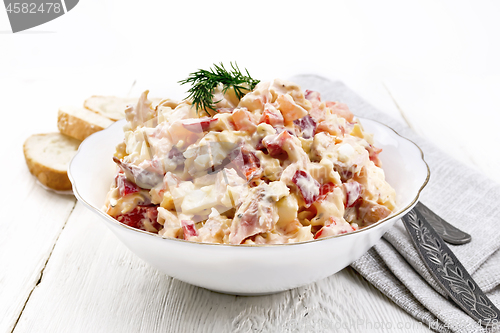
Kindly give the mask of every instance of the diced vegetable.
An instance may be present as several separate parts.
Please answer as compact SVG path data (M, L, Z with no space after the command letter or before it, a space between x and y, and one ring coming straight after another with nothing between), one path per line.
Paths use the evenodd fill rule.
M189 240L190 237L197 236L198 234L197 229L196 229L193 221L187 220L181 220L181 224L184 234L184 238L185 240Z
M116 185L120 193L121 198L122 197L131 194L136 193L140 191L140 188L134 183L127 179L124 173L120 172L121 173L118 173L115 179Z
M316 122L311 116L307 115L306 116L299 119L294 120L294 124L300 129L301 135L304 139L309 139L314 137L316 129Z
M275 109L265 108L263 113L259 121L259 125L261 123L266 123L274 127L284 126L284 119L281 113Z
M158 214L156 206L137 206L132 210L125 214L121 214L115 217L118 221L124 224L137 229L149 231L153 231L152 228L156 229L156 233L162 227L157 222L157 216Z
M190 132L199 133L207 131L209 128L211 123L215 122L219 119L214 118L204 117L197 119L187 119L182 121L182 125Z
M238 172L242 175L249 181L253 176L260 168L260 161L254 153L247 148L243 146L244 147L238 147L232 150L228 155L232 165L236 168Z
M287 153L283 148L283 144L288 140L292 138L288 131L284 130L278 135L271 135L266 137L262 142L267 149L270 156L276 158L287 158Z
M333 191L336 186L334 183L330 182L329 182L325 184L322 184L319 191L318 200L322 200L327 194Z
M330 217L327 223L315 234L314 239L317 239L340 234L344 234L356 230L350 224L342 220L335 217Z
M346 208L354 206L358 201L361 197L362 192L362 188L361 184L356 181L350 180L349 181L343 184L345 189L346 199L345 206Z
M318 197L320 193L320 184L307 172L303 170L297 170L292 179L292 182L296 185L304 200L305 207L309 207Z

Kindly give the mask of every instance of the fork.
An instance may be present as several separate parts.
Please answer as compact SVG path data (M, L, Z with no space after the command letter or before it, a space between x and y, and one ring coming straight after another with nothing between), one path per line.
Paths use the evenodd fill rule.
M420 202L418 202L414 209L418 210L434 229L441 237L445 241L450 244L456 245L460 245L468 243L471 241L471 235L461 230L450 224L423 204Z
M458 239L460 244L463 244L465 240L464 235L453 237L453 235L462 233L468 235L468 242L471 236L454 227L450 229L450 225L441 223L444 221L422 204L418 203L407 215L401 218L408 232L424 263L438 283L447 293L450 299L454 301L459 307L477 322L486 327L490 327L497 324L500 317L500 310L490 301L457 258L445 243L441 237L431 225L431 220L448 240L451 234L452 241Z

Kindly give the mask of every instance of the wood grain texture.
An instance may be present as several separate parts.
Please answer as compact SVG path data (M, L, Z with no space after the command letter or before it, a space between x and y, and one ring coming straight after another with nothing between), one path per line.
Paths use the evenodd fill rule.
M54 246L77 200L72 196L59 195L45 190L37 184L35 178L28 172L23 153L23 143L31 134L49 132L56 130L57 108L51 109L51 105L57 105L57 100L53 97L59 93L52 90L47 80L20 81L2 76L0 83L0 89L3 93L0 99L0 110L2 110L4 128L0 132L0 141L2 145L2 159L0 164L1 184L0 198L2 206L0 222L0 332L10 332L15 325L30 294L37 283Z
M14 332L250 332L326 332L337 331L356 332L373 329L385 332L388 324L394 327L401 325L420 327L419 323L395 305L350 268L321 281L289 291L266 296L246 297L220 294L181 282L155 270L134 255L123 246L96 216L78 203L58 241L40 282L32 294Z
M35 178L31 176L24 162L22 151L22 139L15 137L9 139L19 143L18 148L10 157L13 164L8 165L2 164L1 175L9 175L3 179L1 199L3 209L0 223L0 332L10 332L14 326L30 294L38 281L55 243L75 203L75 197L60 195L45 190L35 182Z
M23 154L23 143L31 134L57 131L57 111L60 105L69 104L73 101L83 100L92 92L96 93L98 89L88 82L74 82L71 89L67 89L67 80L50 76L31 80L24 80L3 76L0 80L0 89L3 93L0 99L4 127L0 133L0 142L2 142L2 159L0 165L0 173L2 177L2 190L0 196L3 210L0 221L0 332L11 332L17 321L33 289L37 284L58 238L76 202L73 196L61 195L45 190L37 184L35 178L29 173ZM111 89L126 91L130 85L131 80L126 83L117 81ZM103 87L108 86L106 82L96 83Z

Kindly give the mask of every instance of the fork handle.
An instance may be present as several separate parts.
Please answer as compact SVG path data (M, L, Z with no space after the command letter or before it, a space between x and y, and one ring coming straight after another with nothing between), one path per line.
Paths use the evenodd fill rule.
M486 327L496 325L500 319L500 311L482 291L450 249L418 210L414 208L406 215L402 219L404 225L410 235L413 242L420 256L429 270L436 280L443 288L454 302L464 311L477 322Z

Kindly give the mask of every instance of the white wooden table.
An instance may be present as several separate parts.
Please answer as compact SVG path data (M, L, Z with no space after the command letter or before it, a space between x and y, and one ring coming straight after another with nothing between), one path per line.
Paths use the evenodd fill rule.
M100 4L95 0L80 2L71 14L71 23L65 16L37 30L56 33L0 34L1 47L0 108L3 118L0 139L3 144L0 234L0 332L237 332L424 331L429 330L399 308L350 268L321 281L293 290L269 296L241 297L219 294L180 282L154 270L127 250L96 217L72 197L51 193L39 187L29 173L22 154L22 144L30 134L56 131L57 107L66 104L78 104L92 94L128 94L135 79L134 93L144 88L156 87L159 95L176 96L183 90L175 87L175 82L197 68L216 62L236 59L258 77L271 78L311 72L342 80L375 106L397 118L459 160L483 172L500 182L498 148L500 140L499 122L500 56L496 34L500 29L495 17L499 5L483 3L472 9L466 4L425 2L404 6L389 1L377 6L365 1L355 1L349 4L336 0L324 10L305 8L287 13L295 18L310 15L299 24L294 36L282 35L281 45L297 45L296 39L324 45L325 53L310 54L308 48L299 48L285 60L275 55L232 51L230 39L238 36L236 31L229 31L226 40L229 50L215 50L198 58L194 52L167 54L175 43L177 49L189 46L183 39L167 36L168 43L158 46L155 54L135 45L151 45L162 36L160 21L172 28L183 21L170 15L170 24L160 20L166 16L161 10L148 12L150 19L139 19L145 8L135 8L127 0L116 12L127 19L135 18L157 33L136 33L115 16L110 29L93 10ZM253 35L266 34L280 25L270 23L266 28L254 27ZM85 32L76 28L91 19L99 25L87 25ZM244 19L260 12L253 7L248 7ZM262 41L261 49L273 49L273 41ZM269 3L268 10L280 11L280 6ZM185 10L190 4L177 4L175 10ZM200 48L209 49L211 44L202 39ZM9 30L4 17L0 29ZM117 25L128 38L114 30ZM187 40L195 33L185 30ZM206 13L212 9L199 4ZM91 39L94 47L88 48Z

